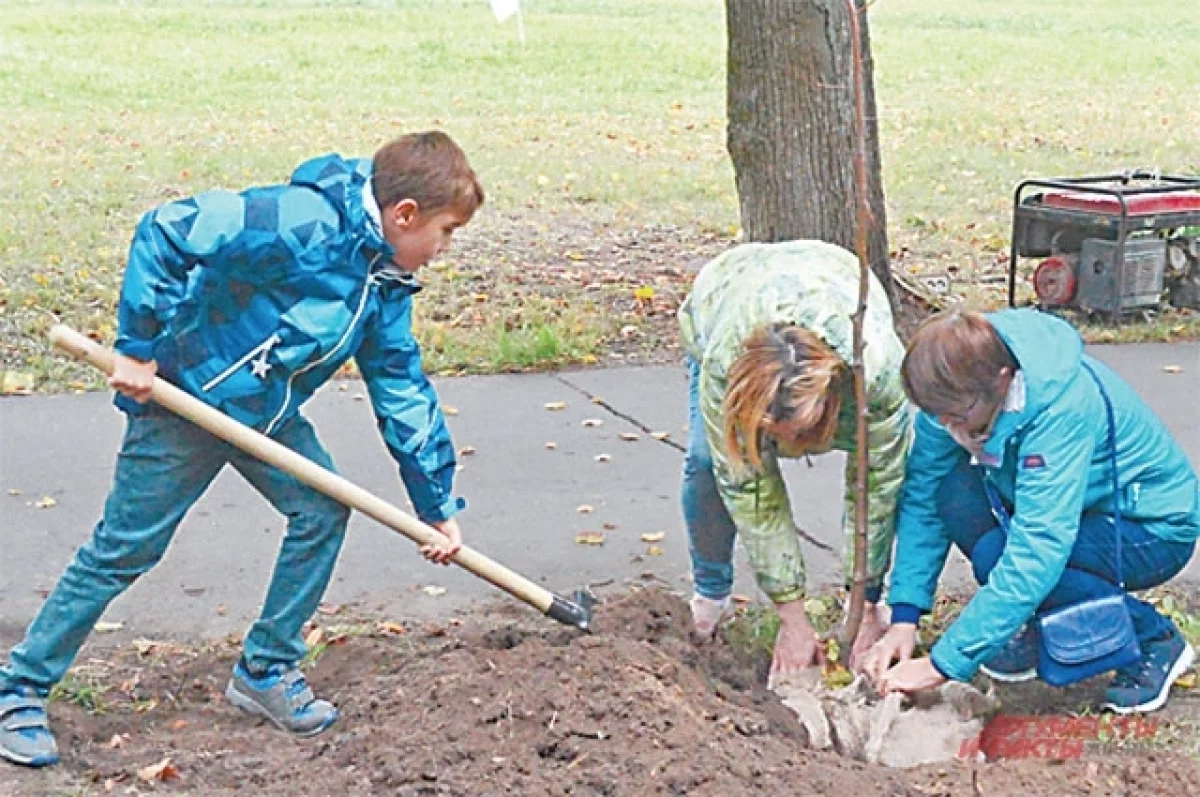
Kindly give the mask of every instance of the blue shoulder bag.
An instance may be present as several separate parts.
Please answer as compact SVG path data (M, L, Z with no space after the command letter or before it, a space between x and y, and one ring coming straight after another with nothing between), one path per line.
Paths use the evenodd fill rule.
M1037 671L1040 678L1053 686L1066 686L1112 670L1120 669L1139 661L1142 655L1133 623L1126 604L1122 562L1121 507L1117 466L1115 417L1110 398L1094 370L1085 361L1082 365L1096 382L1106 408L1111 456L1111 473L1113 492L1113 526L1116 539L1116 568L1121 594L1080 602L1035 614L1034 623L1038 639ZM989 502L1007 533L1009 518L992 485L985 480Z

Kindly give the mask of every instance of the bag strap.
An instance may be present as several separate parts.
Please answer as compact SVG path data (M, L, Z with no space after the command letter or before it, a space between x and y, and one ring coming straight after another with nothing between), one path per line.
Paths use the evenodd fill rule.
M1117 448L1115 415L1109 395L1095 371L1085 360L1081 360L1081 364L1089 373L1097 386L1106 408L1109 435L1111 471L1113 497L1114 529L1116 537L1116 567L1118 584L1124 592L1125 584L1123 575L1121 522L1122 516L1117 461Z
M1081 363L1095 381L1105 405L1110 449L1111 474L1113 495L1114 527L1116 539L1116 567L1118 584L1124 592L1125 584L1123 574L1121 522L1122 518L1117 465L1117 453L1115 415L1110 397L1095 371L1084 359ZM1011 516L990 480L984 475L983 483L992 514L1007 536L1011 523Z

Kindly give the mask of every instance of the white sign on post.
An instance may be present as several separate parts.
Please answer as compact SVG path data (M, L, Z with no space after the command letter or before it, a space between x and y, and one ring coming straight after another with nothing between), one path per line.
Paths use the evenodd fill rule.
M493 12L499 22L503 22L515 14L519 13L520 0L490 0Z
M490 0L491 7L495 16L499 22L503 22L515 15L516 16L520 42L525 45L525 35L522 17L520 7L520 0Z

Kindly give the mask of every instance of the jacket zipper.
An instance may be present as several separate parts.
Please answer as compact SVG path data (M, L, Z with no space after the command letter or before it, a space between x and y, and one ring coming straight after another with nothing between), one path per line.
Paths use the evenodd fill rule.
M202 391L208 392L227 379L244 366L257 357L261 358L262 366L257 366L264 369L270 367L266 362L266 358L272 348L283 340L277 333L272 335L214 377L202 386Z
M353 333L366 306L370 290L378 281L377 276L369 270L360 299L359 304L347 328L336 344L322 357L291 373L287 380L283 402L279 410L265 428L264 433L269 436L288 409L291 399L293 382L299 376L319 366L334 356L342 347ZM372 261L371 268L376 264ZM376 263L380 256L375 259Z

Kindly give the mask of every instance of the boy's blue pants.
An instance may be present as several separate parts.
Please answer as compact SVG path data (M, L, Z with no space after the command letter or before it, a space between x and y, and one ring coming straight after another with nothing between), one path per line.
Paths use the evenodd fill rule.
M117 461L113 485L91 539L79 549L0 674L0 690L24 684L45 692L61 680L91 630L110 602L162 558L180 521L227 463L231 464L289 520L260 619L252 625L245 640L245 659L253 670L263 670L275 663L294 663L305 655L301 627L314 614L328 584L343 541L350 510L281 471L259 461L187 421L158 408L148 407L142 415L130 416ZM333 462L307 420L297 415L274 434L274 440L331 470Z

